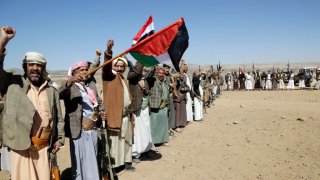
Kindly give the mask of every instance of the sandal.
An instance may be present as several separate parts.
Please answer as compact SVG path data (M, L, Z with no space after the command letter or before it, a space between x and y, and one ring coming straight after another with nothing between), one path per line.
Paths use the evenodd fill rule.
M171 136L175 137L175 135L174 131L170 129L169 134L169 136Z
M167 142L165 143L161 146L168 147L171 145Z

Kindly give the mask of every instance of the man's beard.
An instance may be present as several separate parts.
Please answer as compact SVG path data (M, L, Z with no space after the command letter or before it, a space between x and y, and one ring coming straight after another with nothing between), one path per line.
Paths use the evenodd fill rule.
M161 82L162 81L165 79L165 76L160 77L159 75L158 78Z
M38 83L40 79L40 77L29 77L29 80L32 82Z
M112 70L112 73L115 75L119 74L120 75L121 75L125 72L120 71Z
M32 83L33 84L38 85L40 83L41 77L41 73L38 71L31 71L28 76L28 78Z

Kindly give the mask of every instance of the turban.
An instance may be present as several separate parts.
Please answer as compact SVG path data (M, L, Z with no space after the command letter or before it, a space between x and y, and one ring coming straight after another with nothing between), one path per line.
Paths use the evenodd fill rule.
M71 72L74 73L75 70L81 67L88 67L89 65L87 61L79 61L75 63L71 68Z
M42 65L46 65L46 61L45 57L41 54L37 52L27 52L24 57L23 62L23 64L28 63L33 63Z
M172 67L167 64L163 63L163 67L165 68L168 67L166 68L170 68Z
M112 64L115 65L116 64L120 61L122 61L125 65L127 68L128 64L128 63L126 59L122 57L120 57L112 61Z
M81 67L88 67L89 65L87 61L80 61L76 63L71 67L70 67L67 73L67 77L72 77L72 75L76 69L80 68Z

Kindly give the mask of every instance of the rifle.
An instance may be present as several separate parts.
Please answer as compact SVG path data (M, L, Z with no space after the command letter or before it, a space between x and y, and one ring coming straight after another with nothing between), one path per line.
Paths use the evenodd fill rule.
M112 167L110 158L109 147L106 140L107 135L107 131L105 125L105 120L102 120L101 135L100 145L101 149L98 155L98 162L100 170L100 174L103 180L114 180L114 175L115 173L113 168Z
M50 153L49 156L50 156L51 168L51 174L52 180L60 180L60 171L57 163L57 159L56 154Z
M191 93L192 93L194 97L198 98L200 101L204 102L204 100L192 90L191 89Z

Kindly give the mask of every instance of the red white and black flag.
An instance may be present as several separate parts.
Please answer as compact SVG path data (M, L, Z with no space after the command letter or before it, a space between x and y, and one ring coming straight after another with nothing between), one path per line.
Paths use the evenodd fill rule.
M141 41L147 37L153 34L154 32L154 25L152 16L149 17L149 18L143 26L136 35L133 39L133 44L137 44L136 43Z
M171 60L171 61L177 72L180 72L179 67L179 63L186 49L188 48L189 42L188 43L189 37L188 32L183 18L180 18L179 20L156 33L150 36L136 44L128 50L131 55L138 61L140 61L143 65L148 67L153 66L157 64L163 63Z

